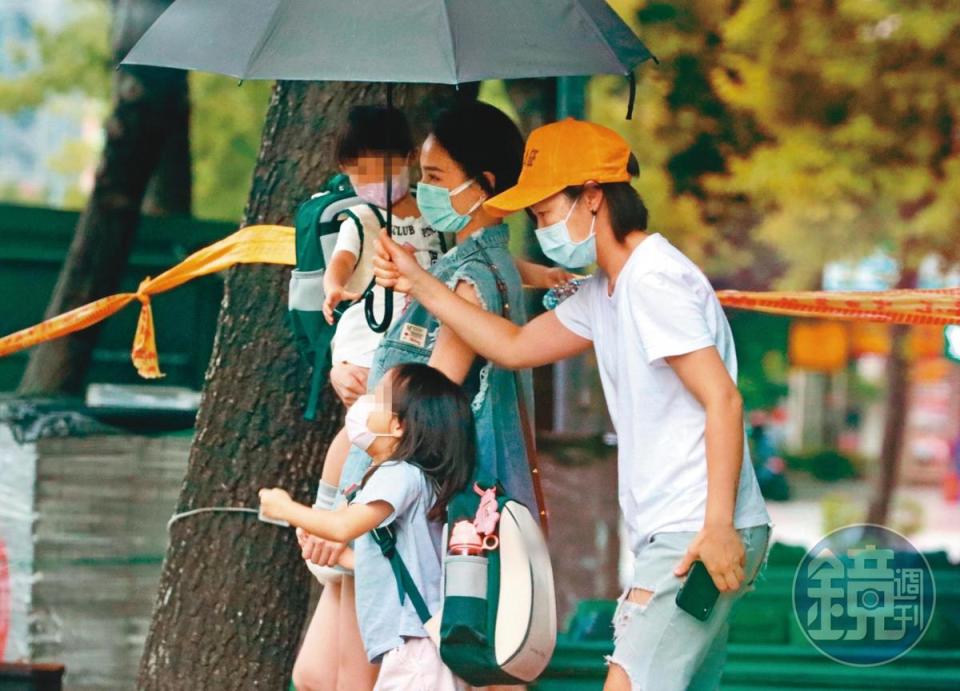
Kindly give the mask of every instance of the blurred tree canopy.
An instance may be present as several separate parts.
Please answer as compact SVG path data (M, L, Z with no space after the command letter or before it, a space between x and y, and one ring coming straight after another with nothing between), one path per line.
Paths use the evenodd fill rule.
M893 253L905 267L915 267L922 256L934 251L950 262L957 261L960 217L960 82L960 4L946 0L910 4L889 0L775 0L644 2L617 0L611 2L653 48L663 64L639 72L638 110L633 123L622 120L623 80L602 77L593 81L592 118L621 130L634 145L643 168L638 185L650 206L654 226L669 233L723 283L742 287L815 288L826 260L864 257L879 246Z
M245 82L241 85L229 77L202 73L189 73L192 112L191 147L193 162L193 206L195 215L202 218L240 220L248 192L272 85L268 81ZM107 0L68 0L65 4L67 15L63 24L55 28L35 26L37 69L32 69L13 79L0 80L0 113L12 114L29 109L59 104L65 97L78 96L88 103L98 118L104 119L109 101L112 66L109 46L110 4ZM62 151L48 163L53 170L77 174L95 164L99 151L79 140L67 143ZM87 194L76 186L66 194L65 206L81 208ZM30 61L31 46L15 48L24 62ZM4 190L3 197L10 198L13 190ZM76 107L76 101L70 101L70 107Z
M904 3L896 0L609 0L660 58L661 64L639 70L637 109L633 121L624 121L626 87L621 77L596 77L589 83L589 116L627 135L642 164L638 183L650 208L653 228L664 231L707 270L719 288L814 288L826 260L861 257L881 246L909 267L932 250L955 262L960 232L960 82L960 5L952 0ZM240 218L271 88L269 82L248 82L238 87L231 78L192 72L190 82L193 113L194 209L201 218ZM79 93L106 104L109 93L109 0L67 0L68 18L61 27L37 32L40 68L0 85L0 113L38 106L64 94ZM97 156L90 148L72 143L50 164L64 171L80 170ZM67 202L78 206L83 198L73 193Z

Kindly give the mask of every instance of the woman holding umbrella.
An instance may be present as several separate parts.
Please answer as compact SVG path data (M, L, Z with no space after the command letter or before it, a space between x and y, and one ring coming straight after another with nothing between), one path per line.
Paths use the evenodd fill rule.
M476 307L425 272L383 234L375 270L379 284L403 291L439 318L467 347L505 368L528 368L559 360L595 348L607 403L618 434L619 501L629 532L635 572L615 615L615 642L606 689L716 689L723 665L728 620L732 604L752 587L765 559L772 525L744 446L742 403L736 384L736 360L730 327L704 274L659 234L646 232L647 211L631 184L631 152L622 137L601 126L570 119L534 130L528 142L518 184L484 203L488 214L506 214L526 207L536 220L538 240L547 256L570 268L598 263L599 270L568 300L522 327ZM701 622L674 604L683 578L695 561L702 561L720 594L709 617Z
M422 180L418 188L417 203L426 223L438 232L456 233L458 245L432 265L431 274L461 300L481 311L501 312L503 302L492 263L505 285L513 322L518 326L524 322L520 277L507 246L508 230L499 217L483 208L483 202L516 184L521 166L524 139L515 125L502 111L483 103L470 101L445 112L436 119L421 149ZM500 481L512 497L526 504L534 513L541 509L531 474L521 423L520 403L532 409L532 380L528 369L519 376L483 358L417 301L408 299L375 353L369 375L365 380L350 364L335 363L330 376L335 390L348 406L368 390L372 391L388 369L401 363L426 362L465 387L471 400L477 430L478 472ZM327 688L332 673L318 655L337 641L340 652L340 687L370 688L377 673L374 666L360 670L352 653L363 648L358 636L355 611L345 611L342 598L338 620L313 618L293 673L299 688ZM352 447L339 482L341 493L363 479L371 459L358 448ZM328 565L337 562L340 549L324 549ZM352 590L351 579L345 579L345 587ZM366 595L357 591L356 604ZM519 398L515 382L522 383ZM377 608L357 607L360 611Z

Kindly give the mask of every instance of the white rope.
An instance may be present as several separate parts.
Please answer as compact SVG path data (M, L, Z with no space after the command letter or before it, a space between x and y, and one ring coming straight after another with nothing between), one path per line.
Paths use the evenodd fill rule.
M175 514L170 518L167 524L168 532L173 523L183 518L203 513L219 512L232 513L251 513L255 515L259 514L259 510L247 507L236 507L217 506L213 507L206 507L190 510Z

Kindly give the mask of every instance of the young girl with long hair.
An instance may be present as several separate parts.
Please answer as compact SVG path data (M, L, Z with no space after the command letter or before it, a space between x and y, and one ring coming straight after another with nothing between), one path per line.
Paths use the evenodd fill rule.
M475 427L469 399L462 389L438 370L427 365L408 363L390 369L373 394L361 396L347 412L346 429L352 444L365 451L373 461L347 505L335 511L317 509L296 502L282 489L260 490L262 513L330 541L354 543L357 616L367 658L371 664L382 663L376 689L455 689L455 679L442 662L409 596L401 602L391 566L370 533L373 529L392 524L396 535L396 548L431 613L437 614L441 599L442 529L448 502L473 476L476 453Z

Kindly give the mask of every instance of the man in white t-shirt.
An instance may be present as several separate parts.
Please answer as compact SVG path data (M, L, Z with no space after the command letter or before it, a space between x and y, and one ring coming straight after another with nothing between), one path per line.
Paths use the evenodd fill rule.
M637 167L625 141L610 129L570 119L536 129L528 139L519 184L485 203L487 210L506 214L526 207L536 220L538 241L547 256L569 269L598 264L598 271L568 300L522 327L468 304L423 271L383 234L374 263L378 283L410 293L472 348L502 366L517 368L546 364L595 348L609 411L618 435L619 499L634 556L634 574L618 605L606 689L716 689L724 662L728 619L733 604L753 586L767 555L772 522L764 504L745 443L742 400L736 386L737 366L730 326L705 275L659 233L647 234L647 209L629 182ZM709 615L702 621L677 606L675 600L684 578L696 561L702 562L720 594Z

